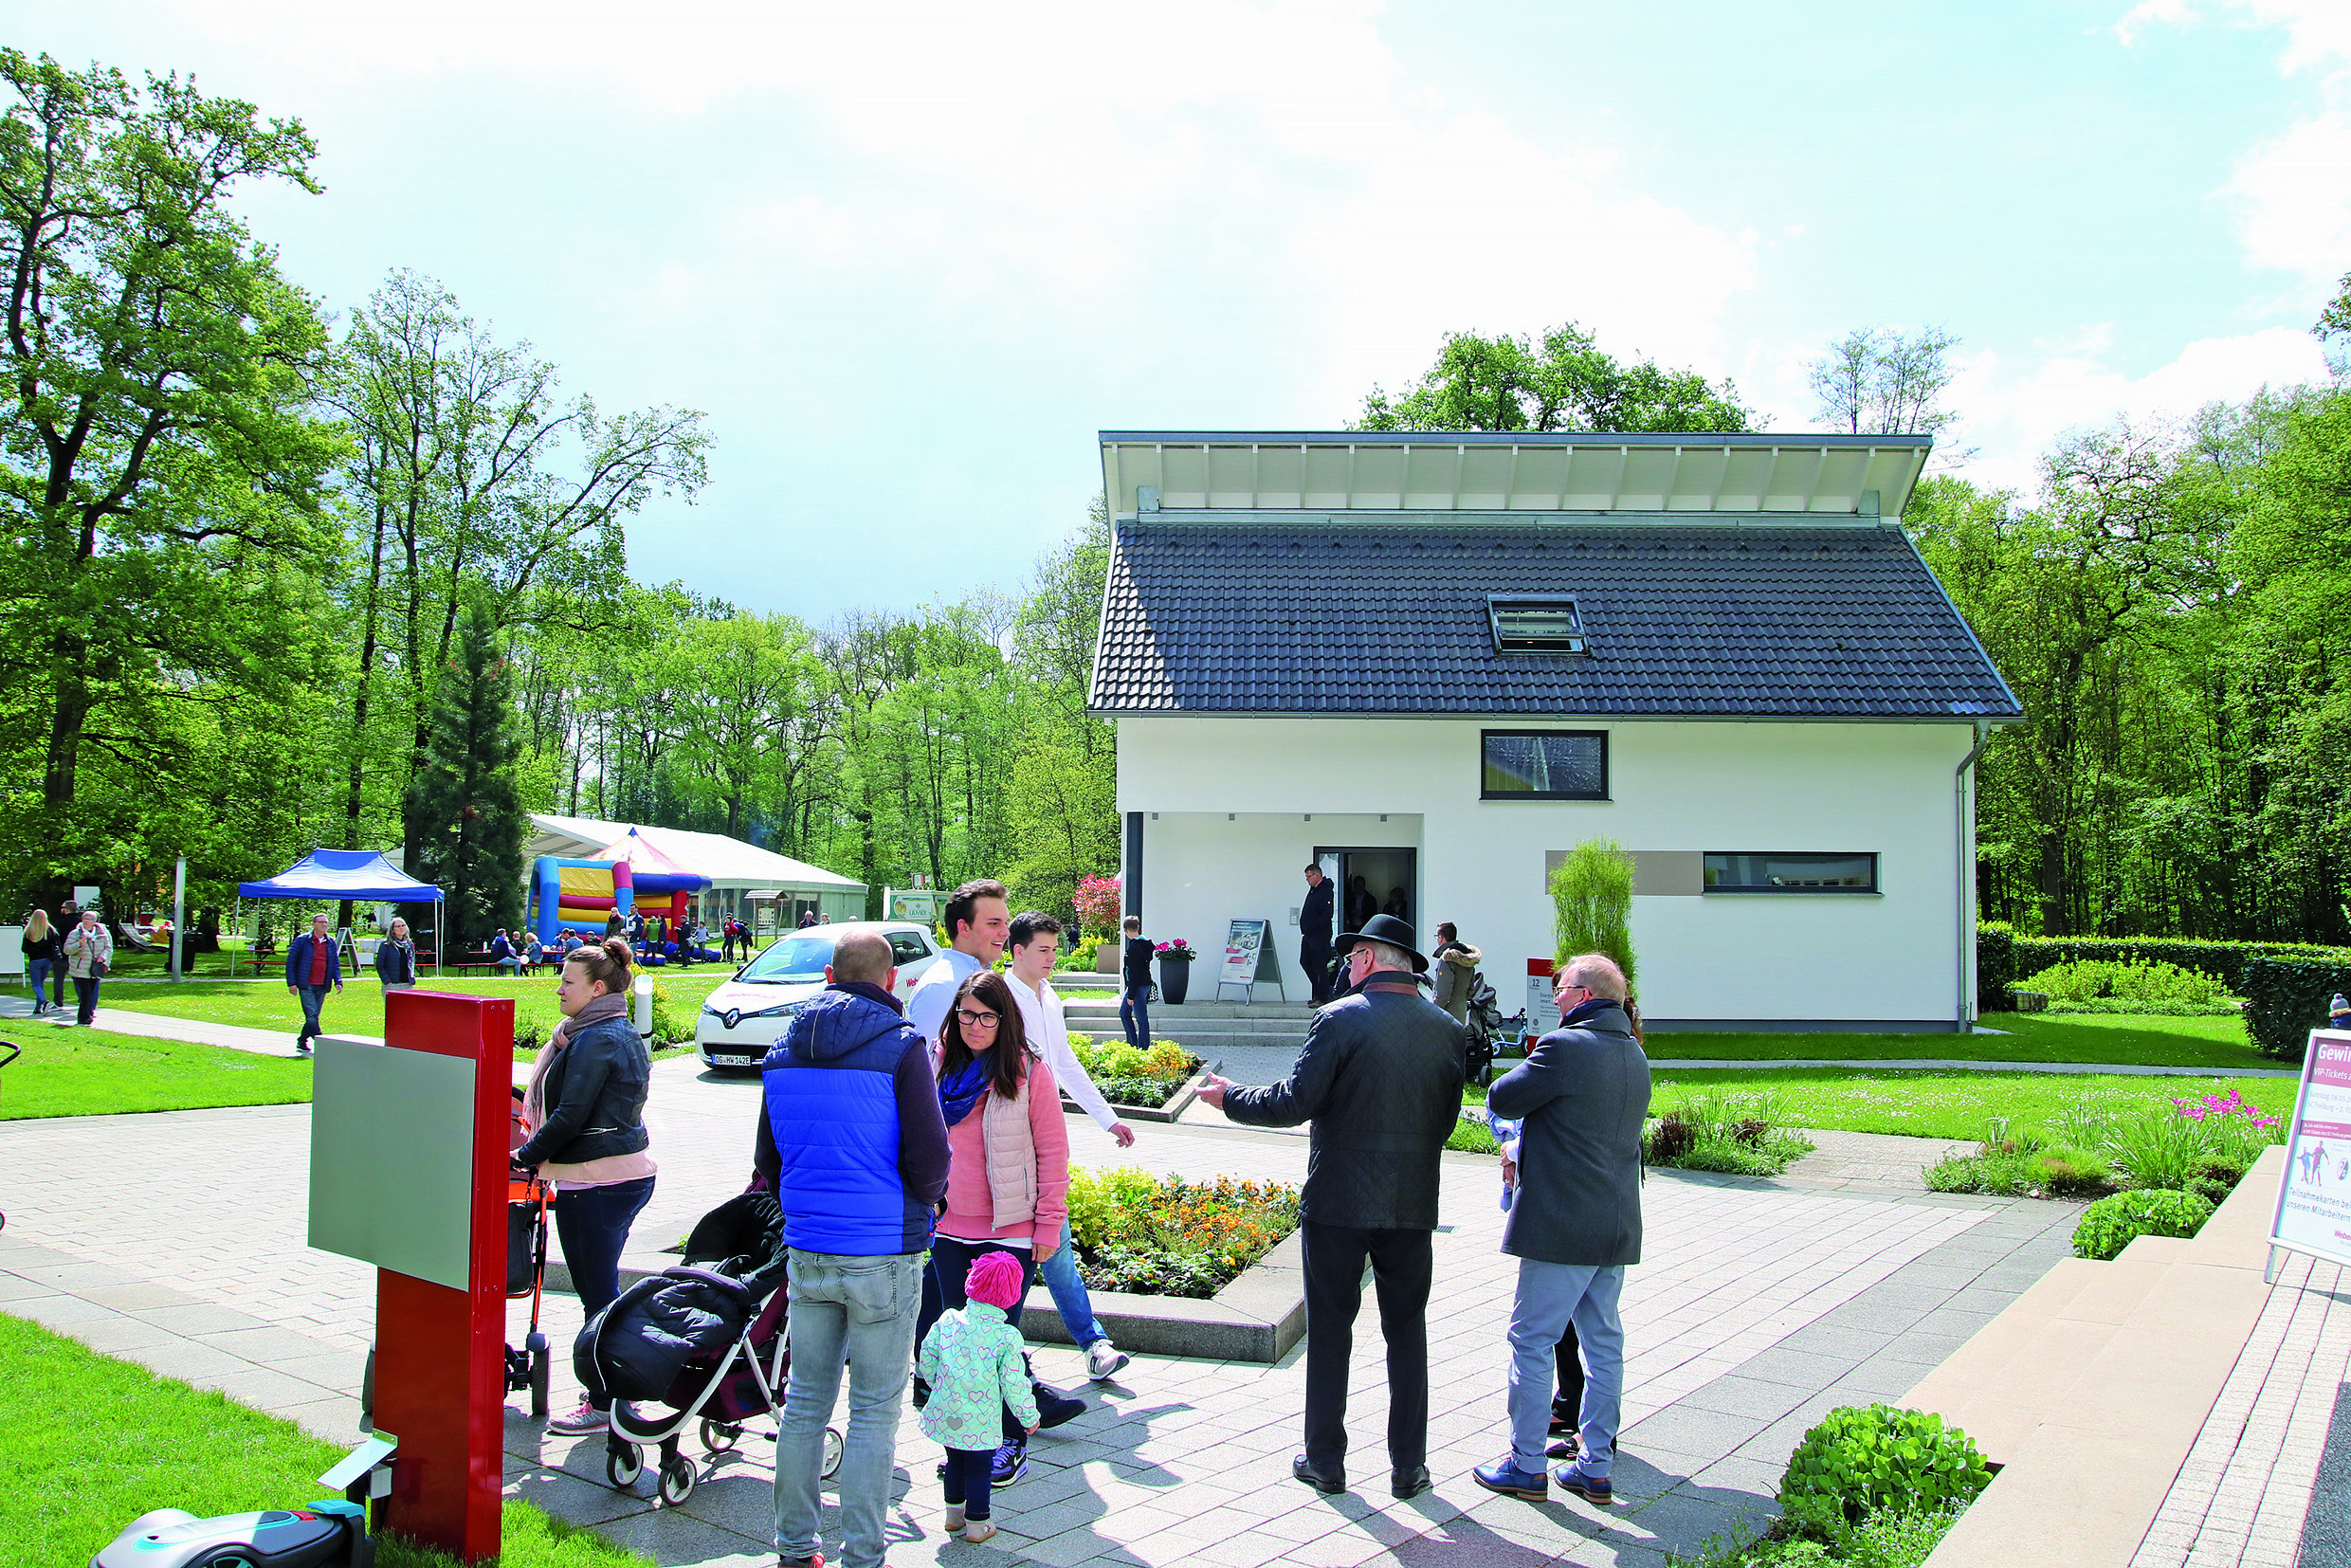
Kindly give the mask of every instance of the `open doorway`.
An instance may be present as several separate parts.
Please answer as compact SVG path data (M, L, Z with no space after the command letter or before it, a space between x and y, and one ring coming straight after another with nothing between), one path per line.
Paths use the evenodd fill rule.
M1369 914L1394 913L1419 930L1416 848L1396 847L1353 848L1317 848L1314 857L1336 886L1336 930L1341 934L1358 929Z

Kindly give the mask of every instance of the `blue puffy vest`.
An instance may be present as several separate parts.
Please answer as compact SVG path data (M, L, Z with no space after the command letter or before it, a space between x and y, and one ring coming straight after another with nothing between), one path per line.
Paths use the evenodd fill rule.
M807 1004L762 1063L764 1099L781 1166L778 1191L788 1246L811 1252L857 1256L895 1255L921 1251L930 1236L930 1209L908 1196L899 1168L901 1131L893 1075L907 1049L920 1048L920 1035L894 1011L866 997L829 989Z

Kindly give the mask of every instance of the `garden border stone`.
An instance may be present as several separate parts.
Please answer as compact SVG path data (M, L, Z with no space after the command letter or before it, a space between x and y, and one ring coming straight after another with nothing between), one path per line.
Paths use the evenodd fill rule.
M1294 1231L1209 1300L1090 1291L1095 1317L1120 1349L1141 1353L1269 1364L1279 1361L1301 1340L1305 1329L1302 1233ZM1031 1342L1066 1345L1072 1343L1044 1285L1033 1285L1024 1307L1022 1328Z

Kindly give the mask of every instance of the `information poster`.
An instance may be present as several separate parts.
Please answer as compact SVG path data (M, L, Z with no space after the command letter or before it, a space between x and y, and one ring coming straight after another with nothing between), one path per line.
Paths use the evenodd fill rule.
M1230 921L1217 984L1252 985L1257 975L1261 954L1269 938L1268 921L1262 920L1236 919Z
M940 920L946 896L937 890L910 890L885 889L884 920L912 921L934 925Z
M2351 1033L2312 1030L2287 1142L2287 1162L2270 1238L2274 1245L2340 1263L2351 1264Z
M1553 980L1554 961L1547 958L1528 959L1526 1008L1526 1042L1530 1048L1534 1041L1560 1027L1561 1014L1556 1001Z

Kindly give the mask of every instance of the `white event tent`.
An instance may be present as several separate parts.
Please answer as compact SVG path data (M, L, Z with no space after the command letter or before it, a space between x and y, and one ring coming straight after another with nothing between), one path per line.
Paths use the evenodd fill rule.
M587 860L632 832L683 869L708 878L710 885L696 896L696 918L714 925L730 915L768 926L794 926L803 911L812 909L835 921L864 919L866 884L726 835L583 817L531 813L533 831L525 846L526 860L544 854Z

